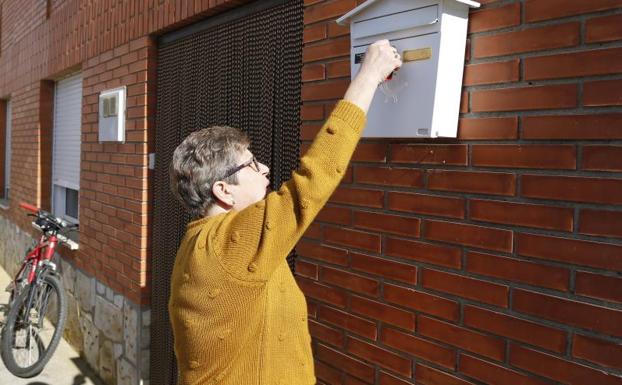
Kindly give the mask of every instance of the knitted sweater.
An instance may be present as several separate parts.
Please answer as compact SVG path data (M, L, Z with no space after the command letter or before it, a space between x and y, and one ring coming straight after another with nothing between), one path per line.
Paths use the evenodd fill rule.
M180 385L312 385L316 383L307 320L306 302L289 269L285 259L339 184L346 170L365 123L364 111L347 101L340 101L300 162L300 167L280 189L267 195L265 199L240 211L233 211L189 223L175 260L169 309L175 340L175 350L180 372Z

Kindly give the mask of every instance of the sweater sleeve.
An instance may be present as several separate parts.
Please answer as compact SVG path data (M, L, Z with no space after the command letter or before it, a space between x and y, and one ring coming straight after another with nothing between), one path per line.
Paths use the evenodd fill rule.
M293 172L292 177L277 191L269 193L263 200L238 212L229 212L216 228L209 242L211 250L218 256L223 268L235 278L245 281L265 281L290 252L330 197L340 182L347 168L366 122L365 113L357 106L346 101L340 101L318 133L307 152L301 159L299 168Z

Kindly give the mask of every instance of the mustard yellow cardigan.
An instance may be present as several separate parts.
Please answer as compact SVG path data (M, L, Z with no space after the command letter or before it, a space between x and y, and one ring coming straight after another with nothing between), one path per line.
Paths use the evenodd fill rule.
M278 191L268 194L265 199L238 212L234 211L190 222L177 254L173 272L169 309L175 340L175 350L180 372L180 385L311 385L316 383L307 320L306 302L289 269L285 258L332 194L344 175L365 123L365 114L360 108L346 101L340 101L301 160L300 167Z

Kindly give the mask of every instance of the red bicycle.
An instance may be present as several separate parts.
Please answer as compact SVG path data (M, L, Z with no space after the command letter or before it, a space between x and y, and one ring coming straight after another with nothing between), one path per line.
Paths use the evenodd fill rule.
M63 332L67 315L67 302L61 278L53 259L55 250L59 243L65 244L71 249L77 249L78 245L67 237L67 233L77 229L78 225L71 224L66 221L27 203L21 203L20 207L31 212L27 215L35 217L32 223L42 234L37 244L26 255L17 274L6 290L10 292L9 309L1 335L0 349L1 357L7 369L16 376L26 378L35 376L42 371L57 347Z

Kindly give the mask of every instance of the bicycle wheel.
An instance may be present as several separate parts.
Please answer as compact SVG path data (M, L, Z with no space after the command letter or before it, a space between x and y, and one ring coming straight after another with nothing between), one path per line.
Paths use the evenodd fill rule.
M41 372L53 354L62 336L67 314L67 308L66 299L62 283L56 276L46 275L38 284L32 285L26 290L22 291L16 299L6 318L6 322L1 334L0 355L7 369L16 376L24 378L34 377ZM31 305L28 306L29 294L33 290Z

